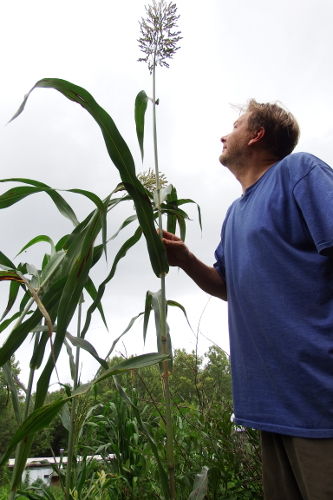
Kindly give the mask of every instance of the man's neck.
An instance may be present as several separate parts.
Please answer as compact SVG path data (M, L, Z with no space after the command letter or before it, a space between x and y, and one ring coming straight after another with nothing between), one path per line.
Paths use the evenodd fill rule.
M277 160L272 158L265 158L267 159L259 158L254 158L249 160L244 164L236 166L229 168L230 170L241 184L243 192L256 182L268 170L275 164Z

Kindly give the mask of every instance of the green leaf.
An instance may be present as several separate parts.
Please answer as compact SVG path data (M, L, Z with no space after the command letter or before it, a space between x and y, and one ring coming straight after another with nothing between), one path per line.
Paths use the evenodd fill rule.
M128 325L124 331L115 339L106 357L107 358L110 356L119 340L130 330L135 322L143 313L141 312L136 316L131 319Z
M178 199L176 203L177 203L177 206L182 206L180 205L191 203L196 205L197 206L198 216L198 220L201 231L202 229L202 224L201 211L200 207L196 202L191 199Z
M153 209L149 198L144 187L136 177L134 161L129 149L110 116L94 99L86 90L71 83L65 80L50 78L46 78L37 82L25 97L19 109L15 114L12 119L16 118L23 110L30 94L36 87L54 88L60 92L69 99L78 103L91 114L100 127L102 132L107 149L111 159L118 170L125 188L133 199L140 225L145 236L149 255L152 267L156 275L159 276L166 274L169 268L165 248L155 229Z
M96 379L95 379L94 383L98 383L111 375L115 375L121 373L125 371L147 367L158 363L164 360L168 359L168 355L162 354L154 352L156 353L149 353L133 357L126 360L120 363L115 367L110 368Z
M96 306L100 313L103 323L108 331L108 327L104 313L104 312L101 301L99 301L97 299L98 293L96 288L93 282L89 277L85 286L85 289L88 293L94 302L96 299L97 301L96 304L98 305ZM97 248L96 246L94 250ZM96 255L95 252L94 255Z
M8 179L0 179L0 182L19 182L32 185L35 188L18 187L12 189L0 196L0 208L5 208L5 206L9 206L19 201L30 194L44 191L50 196L61 214L70 220L75 225L79 224L74 212L70 206L59 193L46 184L34 180L22 178L10 178ZM1 206L3 202L4 206ZM9 202L9 205L5 204Z
M14 188L9 189L8 191L0 195L0 209L6 208L11 206L19 201L20 201L31 194L38 193L45 190L40 188L34 187L19 186Z
M64 250L60 250L52 254L52 255L47 262L45 266L42 270L40 278L41 283L41 287L44 288L48 285L50 280L55 274L63 264L63 262L66 257L66 253Z
M1 251L0 252L0 265L6 266L8 268L15 269L16 267L14 263Z
M164 333L164 329L162 325L162 319L164 315L162 313L162 307L164 307L162 297L162 293L160 289L158 292L152 292L148 291L146 297L146 304L145 311L147 310L148 315L149 304L151 303L151 308L154 312L157 343L159 353L165 353L165 347L167 351L169 358L168 362L169 366L169 371L172 372L172 350L171 339L169 331L169 327L167 323L166 324L165 340L163 340ZM162 372L162 367L160 364L160 368ZM150 294L150 300L148 297Z
M193 332L193 330L188 318L185 307L183 306L179 303L175 301L171 300L167 300L167 305L170 306L179 308L183 313L190 328Z
M117 389L119 393L128 404L132 407L134 411L139 425L146 436L149 442L156 461L158 466L160 481L163 491L165 500L166 499L170 498L169 484L168 479L168 475L165 469L159 453L159 448L155 440L149 431L148 428L143 421L141 417L141 413L137 406L133 402L121 385L118 382L116 377L113 377L114 382Z
M7 319L7 320L1 322L0 327L0 333L6 329L13 321L19 317L21 313L20 312L16 312L12 317Z
M50 378L54 368L54 364L60 353L68 327L78 304L81 299L82 291L87 281L89 271L92 265L93 248L94 242L101 229L101 223L99 210L96 210L82 231L78 231L79 226L72 232L72 238L67 251L67 265L62 268L62 272L66 280L62 290L57 309L57 331L54 339L53 350L48 359L37 383L35 406L37 408L43 404L47 393Z
M90 199L96 206L98 208L101 220L102 235L102 239L104 250L106 256L106 217L107 213L108 199L104 202L94 193L86 190L78 189L70 189L69 192L80 194Z
M93 345L86 340L82 338L80 338L73 336L67 332L66 336L74 346L83 349L88 352L100 363L103 368L108 369L108 363L103 359L98 356L98 354Z
M131 215L133 216L130 216L126 219L125 220L121 225L117 231L107 240L109 241L115 239L121 231L123 229L129 225L131 223L136 220L137 220L137 216L135 215Z
M43 359L45 351L46 346L49 339L48 331L44 331L40 337L40 338L37 344L34 349L30 362L30 369L35 370L37 370L41 366ZM46 325L42 328L47 330L47 329ZM35 332L38 330L34 330Z
M75 378L76 368L73 352L73 351L68 341L65 338L64 342L67 352L69 361L69 365L70 369L71 377L74 382Z
M7 449L0 462L0 466L4 465L10 456L13 449L20 443L22 444L21 452L19 459L20 461L15 478L13 480L13 484L17 485L20 480L21 474L24 468L26 460L34 434L41 429L47 426L64 406L67 402L76 397L88 392L93 386L106 378L119 373L152 365L166 359L166 355L161 355L157 353L149 353L143 355L131 358L122 362L116 366L104 372L101 376L89 383L80 386L73 392L71 396L57 400L50 404L45 405L35 409L22 423L17 430L11 440Z
M15 281L11 281L10 284L9 291L9 295L7 305L1 317L0 321L2 321L7 315L10 311L16 300L21 284Z
M144 313L143 332L143 338L145 344L147 332L150 315L152 308L152 293L148 290L146 294L145 307Z
M67 402L68 398L64 398L66 399L61 399L37 409L32 412L29 416L19 427L12 438L10 443L7 449L0 462L0 466L7 462L13 449L19 442L23 440L28 436L30 436L39 430L47 426L57 414L64 404Z
M91 320L92 314L100 302L105 290L107 284L113 277L116 271L118 263L122 258L126 256L128 250L134 245L138 242L142 235L142 231L140 227L138 227L135 232L122 246L116 255L112 266L109 274L105 280L101 283L98 289L97 295L92 305L88 308L85 324L83 329L81 333L81 337L84 337L89 327Z
M135 117L136 131L139 144L141 153L142 160L143 160L144 154L143 141L144 143L144 134L145 114L147 107L148 99L147 95L144 91L140 91L136 97L135 102Z
M176 225L177 219L175 215L171 212L167 212L167 231L172 233L175 234L176 230ZM178 204L174 203L177 201L177 193L176 188L172 186L172 189L170 193L167 197L168 207L176 209Z
M35 244L41 242L46 242L50 244L51 249L51 253L54 253L55 249L55 246L53 241L49 236L45 235L38 235L27 243L27 244L23 246L21 250L17 253L16 257L22 253L24 251Z

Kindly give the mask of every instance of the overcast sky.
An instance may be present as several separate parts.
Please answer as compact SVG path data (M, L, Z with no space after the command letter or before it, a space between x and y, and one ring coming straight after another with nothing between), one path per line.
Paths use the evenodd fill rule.
M297 150L311 152L333 165L332 117L333 85L332 52L333 45L332 16L333 8L330 0L269 0L197 1L179 0L177 4L182 35L181 47L167 69L159 69L157 75L159 160L161 169L183 198L193 198L202 209L203 230L201 235L194 206L189 209L188 244L208 265L213 263L221 225L227 208L240 194L240 185L218 161L221 148L220 137L229 131L238 113L233 105L244 104L251 96L260 101L279 101L296 115L301 127L301 138ZM1 178L26 177L39 180L59 189L82 188L95 192L102 198L110 192L120 179L108 156L99 128L82 108L51 89L37 89L31 96L23 114L11 124L5 125L18 107L25 93L41 78L54 77L66 79L86 88L112 116L135 157L138 172L152 167L152 150L149 138L146 143L146 159L142 167L135 132L133 110L135 95L143 89L151 93L151 80L146 65L138 62L139 19L145 15L144 0L97 0L93 3L86 1L13 0L2 5L0 37L1 46L0 143ZM110 329L107 333L97 316L87 337L95 346L101 356L107 352L113 340L124 330L131 318L143 310L146 290L156 291L160 285L150 269L144 245L132 250L120 265L117 276L106 290L104 304ZM2 251L12 258L27 241L39 234L47 234L56 240L71 230L70 224L60 216L47 197L40 194L0 213ZM199 351L202 355L213 341L228 351L228 340L226 304L201 292L178 269L171 269L167 283L167 298L181 302L186 308L195 333L199 331L198 344ZM196 338L179 311L172 311L169 319L173 346L191 351L196 346ZM156 350L155 334L152 328L144 347L140 323L118 346L117 351L126 355ZM81 218L93 207L76 196L71 194L68 199ZM109 235L115 230L121 220L132 213L131 205L109 218ZM109 264L102 264L96 274L97 284L105 274L120 243L115 240L109 251ZM25 379L31 346L27 343L17 356ZM91 378L98 365L85 355L81 379ZM40 244L40 250L29 251L21 258L38 266L40 257L47 247ZM5 304L8 286L2 282L0 304ZM61 359L63 381L67 380L65 354ZM147 135L150 129L150 114L147 112ZM1 192L11 187L2 183Z

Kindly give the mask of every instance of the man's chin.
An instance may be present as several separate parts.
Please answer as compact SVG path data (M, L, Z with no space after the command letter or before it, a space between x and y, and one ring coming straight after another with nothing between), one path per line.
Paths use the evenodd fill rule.
M225 154L221 154L219 158L220 163L224 166L228 166L228 159L226 155Z

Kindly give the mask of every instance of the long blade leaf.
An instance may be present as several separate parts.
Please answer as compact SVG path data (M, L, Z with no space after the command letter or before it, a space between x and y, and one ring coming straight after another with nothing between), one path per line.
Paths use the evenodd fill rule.
M155 229L153 209L149 198L143 186L137 178L135 172L135 167L133 158L127 145L109 114L102 108L86 90L71 83L65 80L50 78L46 78L37 82L25 97L20 107L13 117L11 121L15 118L23 111L30 93L37 87L52 88L56 89L69 99L81 105L93 117L100 127L102 132L107 149L111 159L118 170L125 188L133 199L140 224L146 239L148 251L153 270L158 277L167 273L169 268L165 248Z

